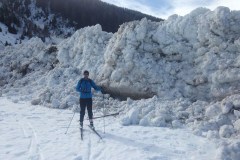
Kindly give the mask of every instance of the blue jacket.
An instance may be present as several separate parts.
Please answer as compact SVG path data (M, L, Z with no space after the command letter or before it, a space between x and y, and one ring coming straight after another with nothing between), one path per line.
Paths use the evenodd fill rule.
M81 78L83 79L79 80L77 85L76 88L77 91L80 92L80 98L92 98L91 88L93 88L97 91L101 91L101 88L96 85L93 80L89 79Z

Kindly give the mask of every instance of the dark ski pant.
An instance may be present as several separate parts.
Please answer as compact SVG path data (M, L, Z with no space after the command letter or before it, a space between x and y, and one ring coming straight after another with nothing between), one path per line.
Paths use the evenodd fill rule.
M89 121L92 122L93 115L92 110L92 98L80 98L79 102L80 100L80 123L82 123L82 121L83 123L86 107L88 112Z

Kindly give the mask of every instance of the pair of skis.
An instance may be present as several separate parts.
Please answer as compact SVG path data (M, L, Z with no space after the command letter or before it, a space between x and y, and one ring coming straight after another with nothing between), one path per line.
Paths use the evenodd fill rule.
M117 113L107 114L102 116L94 117L92 118L95 119L111 116L115 116L119 115L119 112L115 112ZM92 127L89 125L87 126L102 140L103 139L101 135ZM80 128L81 141L82 139L83 141L83 128Z
M88 126L101 140L103 139L101 135L92 127L89 125ZM81 140L83 140L83 128L80 128Z

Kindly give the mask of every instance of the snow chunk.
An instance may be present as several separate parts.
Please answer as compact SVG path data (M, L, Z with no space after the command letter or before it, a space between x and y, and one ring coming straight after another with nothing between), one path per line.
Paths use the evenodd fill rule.
M205 136L209 139L215 138L219 138L219 132L217 131L211 130L207 132L207 136Z
M206 111L205 115L210 118L213 117L220 115L222 113L221 109L219 105L213 105L209 106L206 110Z
M240 111L236 110L234 110L234 114L239 120L240 116Z
M41 99L33 99L31 102L32 105L39 105L41 101Z
M151 122L153 126L160 127L167 127L167 124L164 118L162 117L156 117L152 119Z
M234 127L239 133L240 131L240 119L238 119L238 120L234 122Z
M176 120L172 121L172 127L175 128L181 128L183 125L181 121L179 120Z
M132 108L128 113L122 120L121 123L122 121L122 125L123 125L138 124L139 122L139 116L138 118L139 114L139 109L135 107L136 108Z
M230 111L234 106L232 102L228 102L224 104L222 104L222 113L225 114L229 113Z
M228 138L234 133L234 129L233 126L228 125L224 125L220 128L219 133L219 134L221 137Z
M57 99L53 99L52 102L52 107L55 108L59 108L60 104L60 103Z

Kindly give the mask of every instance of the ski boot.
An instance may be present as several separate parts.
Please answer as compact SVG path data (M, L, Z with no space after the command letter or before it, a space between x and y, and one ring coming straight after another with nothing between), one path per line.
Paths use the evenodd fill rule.
M95 129L93 123L94 122L90 122L90 126L94 131Z
M80 129L83 129L83 122L80 122Z

